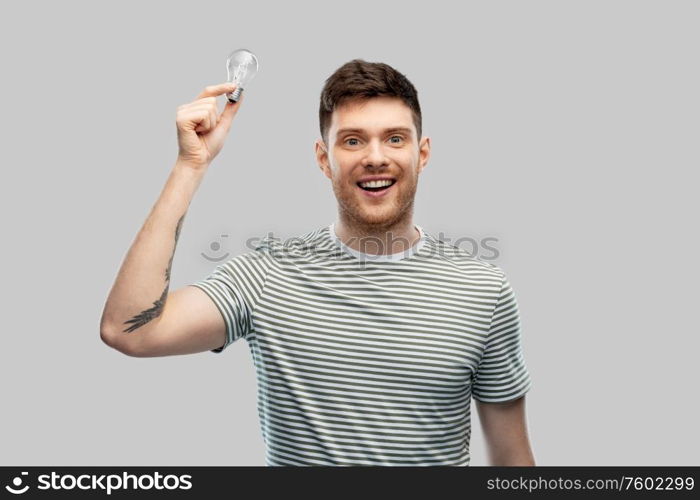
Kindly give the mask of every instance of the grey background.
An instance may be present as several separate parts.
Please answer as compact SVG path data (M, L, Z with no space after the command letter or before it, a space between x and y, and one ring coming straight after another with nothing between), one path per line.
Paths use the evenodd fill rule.
M0 465L264 465L263 444L257 419L254 371L247 345L241 340L222 353L140 359L124 356L100 342L98 327L103 305L124 256L161 191L177 155L175 116L177 106L192 101L205 86L226 81L225 58L234 48L250 48L259 58L261 71L250 86L226 144L202 182L185 220L173 265L171 291L207 276L216 265L201 256L216 241L232 254L247 251L245 240L272 232L285 239L333 222L337 210L331 186L316 165L312 144L318 136L318 99L324 80L340 65L355 57L385 62L407 75L419 90L425 135L432 138L432 156L419 182L414 221L430 232L451 237L498 238L496 263L507 273L520 303L525 355L534 385L526 399L530 436L538 465L696 465L699 440L697 289L698 277L697 186L699 114L698 3L687 1L586 1L435 2L160 2L28 2L1 7L2 82L2 304ZM473 405L472 465L486 465L483 434Z

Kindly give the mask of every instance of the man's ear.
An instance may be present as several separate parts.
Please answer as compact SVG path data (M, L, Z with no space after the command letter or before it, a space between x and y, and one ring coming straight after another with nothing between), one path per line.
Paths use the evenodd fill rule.
M429 159L430 155L431 142L429 137L423 137L420 142L419 151L419 156L418 173L420 174L426 166Z
M329 157L326 146L322 139L318 139L315 144L315 152L317 160L318 165L321 170L327 178L332 179L331 171L330 168Z

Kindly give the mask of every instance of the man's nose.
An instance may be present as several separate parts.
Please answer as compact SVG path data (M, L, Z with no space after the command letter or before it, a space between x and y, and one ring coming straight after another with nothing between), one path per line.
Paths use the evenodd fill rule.
M362 162L363 166L379 166L388 164L388 159L387 159L380 141L374 140L371 141L366 149L366 153L364 157Z

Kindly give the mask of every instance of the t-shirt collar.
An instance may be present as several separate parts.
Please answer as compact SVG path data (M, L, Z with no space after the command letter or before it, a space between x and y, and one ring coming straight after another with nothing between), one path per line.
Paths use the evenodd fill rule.
M408 249L392 254L371 254L362 252L352 248L342 242L335 232L335 221L328 226L328 233L332 241L341 248L348 254L363 261L377 261L381 262L392 261L398 261L406 259L418 252L425 244L426 238L425 234L421 226L414 224L414 227L419 231L420 235L418 242Z

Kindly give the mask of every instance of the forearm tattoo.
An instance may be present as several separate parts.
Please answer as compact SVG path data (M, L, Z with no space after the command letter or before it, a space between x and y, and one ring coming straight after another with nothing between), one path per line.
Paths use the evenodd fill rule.
M169 260L165 273L165 286L159 299L153 302L153 307L145 310L135 316L131 319L125 322L125 324L132 324L122 332L131 332L146 324L155 318L161 315L168 293L170 281L171 269L177 243L180 234L181 228L185 216L183 213L176 226L173 251Z

